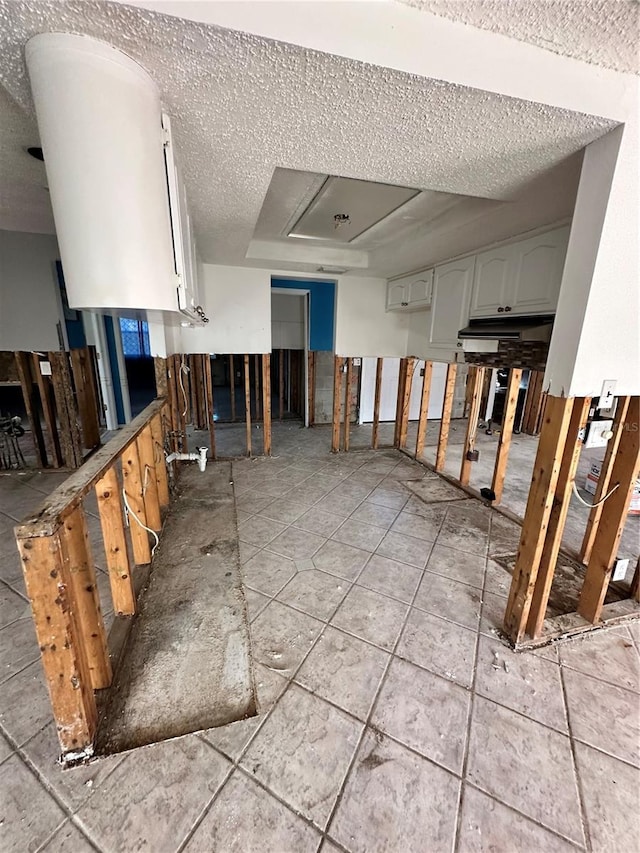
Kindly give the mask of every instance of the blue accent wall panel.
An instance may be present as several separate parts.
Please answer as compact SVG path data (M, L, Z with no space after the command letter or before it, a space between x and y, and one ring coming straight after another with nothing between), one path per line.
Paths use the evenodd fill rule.
M335 288L335 283L330 281L321 281L285 279L271 277L271 288L280 288L304 290L308 290L310 295L309 317L309 350L314 351L334 351Z

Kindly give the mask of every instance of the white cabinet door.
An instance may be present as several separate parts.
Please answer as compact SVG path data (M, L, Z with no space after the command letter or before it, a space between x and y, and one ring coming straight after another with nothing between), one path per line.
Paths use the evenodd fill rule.
M431 315L430 346L439 349L455 350L462 347L458 339L458 331L468 323L475 257L467 257L435 268Z
M387 311L397 310L401 310L404 308L407 301L405 283L401 280L387 283Z
M433 270L429 270L413 278L407 282L407 291L408 310L414 310L427 308L431 306L433 279Z
M505 306L509 304L508 300L510 281L513 271L514 245L508 245L479 254L476 259L470 314L471 318L491 317L504 312Z
M564 265L569 233L569 227L558 229L512 245L515 252L511 294L506 306L507 311L516 315L554 313L556 309Z

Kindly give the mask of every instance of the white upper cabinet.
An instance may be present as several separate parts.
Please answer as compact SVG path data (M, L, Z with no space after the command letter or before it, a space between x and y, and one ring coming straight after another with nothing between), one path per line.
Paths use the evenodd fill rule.
M471 318L491 317L506 314L516 315L554 313L556 309L569 234L569 226L488 251L477 255L470 315Z
M431 305L433 282L433 269L391 281L387 285L387 311L414 311L428 309Z
M458 331L466 325L468 321L474 269L475 257L469 257L445 264L435 268L432 302L430 334L429 339L430 348L449 350L453 352L462 346L458 340Z

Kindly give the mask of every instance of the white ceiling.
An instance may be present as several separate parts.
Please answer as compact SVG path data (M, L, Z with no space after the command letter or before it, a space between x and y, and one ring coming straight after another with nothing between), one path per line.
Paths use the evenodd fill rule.
M324 175L331 174L469 197L439 218L439 230L427 226L425 217L406 225L405 237L390 244L382 234L378 246L350 258L361 274L401 273L454 251L465 250L568 215L572 208L577 176L575 152L614 126L609 120L532 103L332 56L242 33L112 3L0 2L0 81L22 109L32 110L23 56L24 43L35 33L54 30L87 34L108 41L140 62L157 81L177 139L195 224L199 252L205 262L315 271L321 263L343 263L337 251L308 248L291 252L276 239L253 239L273 175L277 168ZM41 167L24 154L23 145L37 143L32 119L22 117L4 94L0 99L2 162L0 193L16 216L3 227L49 231L50 214ZM289 217L306 199L304 184L285 190ZM461 237L460 225L474 223Z
M618 71L638 74L640 69L640 5L637 0L400 0L408 5L472 26L501 34L559 54Z

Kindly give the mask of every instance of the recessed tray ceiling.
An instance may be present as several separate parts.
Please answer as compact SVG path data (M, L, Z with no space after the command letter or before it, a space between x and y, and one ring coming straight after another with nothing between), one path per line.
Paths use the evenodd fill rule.
M289 232L287 236L308 239L327 240L340 243L349 243L420 193L417 189L333 176L329 176L323 184L320 190Z

